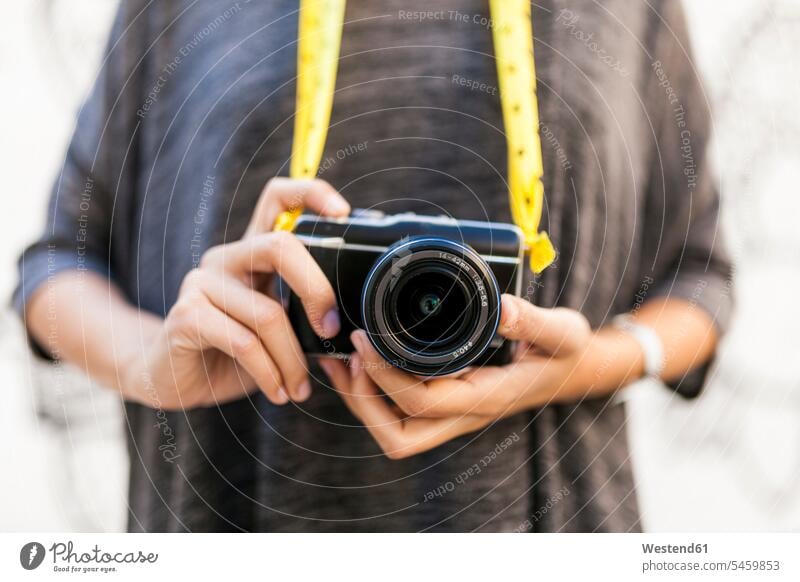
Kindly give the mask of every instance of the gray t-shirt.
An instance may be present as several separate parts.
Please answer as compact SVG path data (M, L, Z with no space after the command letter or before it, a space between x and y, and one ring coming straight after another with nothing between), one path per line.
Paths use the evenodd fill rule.
M222 407L170 413L126 403L130 458L130 529L153 531L259 530L456 531L626 531L640 528L622 404L607 398L546 407L509 418L411 459L389 461L331 388L318 382L311 400L302 405L271 406L261 394ZM15 304L22 314L27 297L50 276L63 269L86 268L111 278L135 306L164 315L176 299L181 280L208 246L240 238L261 190L271 176L288 174L294 108L297 1L122 1L99 79L83 110L54 192L46 232L23 256ZM723 328L730 311L729 266L718 239L718 199L705 153L710 130L707 104L690 60L685 22L678 0L649 3L614 0L565 8L559 0L548 0L533 7L546 187L545 223L560 253L557 262L536 280L528 276L523 291L536 304L582 310L594 327L656 295L678 296L707 311ZM357 206L508 222L506 155L487 2L480 0L386 0L348 2L336 97L321 175ZM673 387L686 396L694 396L702 384L702 370Z

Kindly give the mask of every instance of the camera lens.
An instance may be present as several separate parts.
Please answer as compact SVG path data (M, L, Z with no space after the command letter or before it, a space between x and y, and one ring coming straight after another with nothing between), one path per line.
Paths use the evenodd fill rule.
M402 278L391 292L390 303L396 305L396 309L389 313L389 318L397 320L399 330L409 342L414 344L421 350L436 342L441 348L469 324L468 317L471 300L468 289L456 278L454 273L450 273L434 264L421 263L409 276Z
M362 295L362 316L367 334L378 352L391 363L410 372L425 375L440 375L454 372L470 364L486 350L495 334L499 319L500 292L492 271L482 258L470 247L448 239L421 237L399 242L388 249L376 262L367 278Z

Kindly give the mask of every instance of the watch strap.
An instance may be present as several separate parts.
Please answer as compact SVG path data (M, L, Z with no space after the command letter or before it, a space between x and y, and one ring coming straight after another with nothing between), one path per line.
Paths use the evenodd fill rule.
M663 343L657 333L651 327L638 323L628 314L623 314L615 317L612 321L612 325L616 328L632 336L639 344L642 350L644 359L644 377L659 378L664 368L664 352Z

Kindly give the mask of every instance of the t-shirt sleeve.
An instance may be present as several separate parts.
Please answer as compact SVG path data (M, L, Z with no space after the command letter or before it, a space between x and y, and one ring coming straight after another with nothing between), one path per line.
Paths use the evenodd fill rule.
M129 179L123 159L135 159L135 96L138 92L131 55L137 51L131 44L141 42L136 37L138 25L128 15L135 11L131 2L122 2L116 16L94 85L78 114L75 127L61 168L54 182L48 203L46 225L39 237L24 250L18 261L18 283L12 295L12 305L24 322L28 302L33 294L59 273L71 270L97 273L109 279L114 278L110 246L115 198L121 182ZM49 356L33 345L38 355Z
M646 198L644 270L653 274L654 288L651 297L683 298L694 309L703 310L713 321L721 336L727 328L732 314L732 266L724 242L720 225L720 199L710 155L711 115L708 96L703 89L692 54L686 21L681 2L668 0L654 7L653 30L654 48L648 71L647 101L656 144ZM710 363L671 383L671 387L683 396L694 397L701 391Z

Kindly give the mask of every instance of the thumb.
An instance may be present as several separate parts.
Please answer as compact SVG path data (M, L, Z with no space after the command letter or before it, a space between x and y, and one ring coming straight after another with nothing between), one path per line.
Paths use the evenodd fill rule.
M523 299L505 293L502 297L501 318L498 333L507 339L524 341L549 354L561 356L568 355L583 347L589 340L591 331L588 321L580 312L565 308L544 308L538 307Z

